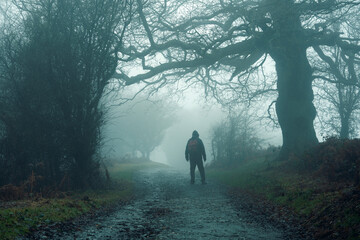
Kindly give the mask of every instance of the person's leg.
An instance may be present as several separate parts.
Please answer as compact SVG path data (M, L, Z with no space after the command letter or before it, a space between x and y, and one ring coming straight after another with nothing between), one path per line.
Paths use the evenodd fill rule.
M203 183L205 183L205 173L203 163L201 159L200 158L197 162L197 164L201 177L202 184Z
M191 183L193 184L195 180L195 173L196 161L195 161L191 159L190 160L190 169Z

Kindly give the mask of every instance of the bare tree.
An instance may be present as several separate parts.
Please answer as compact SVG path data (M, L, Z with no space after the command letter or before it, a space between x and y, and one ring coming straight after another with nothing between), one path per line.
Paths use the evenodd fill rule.
M356 114L360 108L360 91L359 76L358 72L360 68L360 62L356 53L336 46L328 47L312 46L318 57L313 59L314 71L314 77L316 78L315 85L318 90L317 92L321 102L319 107L323 110L319 114L322 124L325 128L329 128L334 131L342 138L348 138L355 133L357 118ZM343 22L334 20L334 24L330 27L336 32L341 32L358 44L360 35L360 29L358 25L358 12L349 12ZM332 113L331 109L335 110Z
M115 152L120 152L124 155L130 152L135 158L137 152L141 152L141 157L146 160L150 160L150 154L156 147L160 145L164 137L166 130L172 125L175 120L174 112L176 108L174 103L161 100L150 101L142 96L137 98L132 102L130 102L112 110L114 115L119 111L123 115L108 121L110 122L107 127L108 137L115 137L111 144L117 148L121 147L123 149L116 149Z
M349 73L354 72L354 59L348 58L342 59L341 55L344 56L338 48L333 51L329 50L325 53L321 48L316 47L315 49L321 59L323 59L326 66L317 69L317 73L320 74L316 86L318 86L318 95L321 102L319 107L322 110L319 115L325 128L329 128L334 131L342 138L348 138L355 133L356 123L357 118L356 113L360 108L360 90L358 84L359 80L357 74L351 74ZM334 112L331 111L332 108Z
M234 109L230 109L227 118L216 125L212 128L212 139L211 143L212 149L212 153L215 164L219 164L223 166L231 166L253 157L261 147L261 140L257 136L257 130L254 125L255 122L253 117L246 108L240 108L234 115Z
M314 129L313 122L317 112L313 104L312 75L312 70L306 54L307 49L312 46L337 46L344 50L344 54L358 54L360 47L346 37L342 37L340 33L329 30L327 26L333 24L329 19L334 16L340 18L350 9L358 9L359 0L346 1L328 0L321 1L309 0L296 1L290 0L228 1L224 0L202 1L145 1L137 0L137 6L138 17L132 28L134 38L127 43L125 48L121 50L122 54L128 56L125 62L142 65L143 73L129 75L125 68L120 68L115 76L124 80L127 85L142 82L149 84L155 84L167 82L175 79L174 74L186 81L194 80L201 81L207 90L216 91L217 87L228 84L228 79L242 87L244 93L249 86L249 76L261 69L268 56L274 60L277 77L277 85L278 97L276 103L276 111L283 138L283 144L280 157L287 158L290 153L299 153L318 142Z

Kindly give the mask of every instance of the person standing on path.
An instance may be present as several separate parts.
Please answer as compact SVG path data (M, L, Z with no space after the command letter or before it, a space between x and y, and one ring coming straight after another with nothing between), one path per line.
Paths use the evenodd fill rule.
M205 179L205 173L202 158L206 161L206 156L205 149L204 145L202 141L199 137L199 134L195 129L192 134L192 136L188 141L186 145L185 153L185 157L186 161L190 161L190 168L191 184L194 184L195 180L195 170L196 166L197 166L200 173L201 177L202 184L206 184Z

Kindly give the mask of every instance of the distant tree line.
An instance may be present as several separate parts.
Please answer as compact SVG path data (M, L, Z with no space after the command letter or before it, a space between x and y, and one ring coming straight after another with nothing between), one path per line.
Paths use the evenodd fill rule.
M2 27L0 45L0 184L12 183L17 184L25 180L32 175L37 175L48 185L57 185L66 179L72 187L79 188L96 185L100 174L100 162L96 157L101 139L100 131L103 124L105 110L100 102L118 63L117 51L121 46L124 31L131 17L131 1L113 0L77 0L31 1L15 0L7 20Z
M150 161L150 154L156 147L160 145L165 135L166 130L173 124L176 119L174 112L178 107L170 101L158 100L149 100L144 94L139 96L134 100L125 104L122 104L109 110L109 114L113 115L113 118L108 120L108 123L104 129L104 133L108 139L108 141L104 143L104 148L109 152L104 152L104 155L106 155L127 161L136 159Z
M215 125L212 129L211 152L213 159L212 165L229 166L234 166L234 165L258 156L259 152L262 148L262 140L257 135L257 129L255 125L255 118L251 117L248 111L243 109L236 111L230 110L227 118Z

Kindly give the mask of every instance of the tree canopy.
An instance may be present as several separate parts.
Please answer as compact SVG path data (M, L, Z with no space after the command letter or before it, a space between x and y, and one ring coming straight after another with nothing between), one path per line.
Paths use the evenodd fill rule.
M225 86L229 89L236 89L244 93L254 88L253 81L259 81L259 74L270 57L274 63L277 79L275 89L278 93L276 104L276 111L283 137L283 145L280 158L287 158L290 153L300 153L318 142L313 123L316 113L313 101L312 83L314 76L307 54L308 49L324 46L335 46L341 49L346 57L353 55L357 58L360 48L358 40L329 27L335 24L343 24L352 13L358 12L360 0L257 0L229 1L224 0L202 1L174 1L170 0L162 1L151 0L146 2L137 0L137 17L131 24L128 39L121 51L123 63L114 76L123 79L126 85L142 82L149 84L162 84L180 79L200 81L210 93L216 94ZM133 74L126 69L126 64L137 65L142 68L142 72ZM263 75L264 84L256 86L267 87L267 77ZM275 90L265 88L261 91Z

